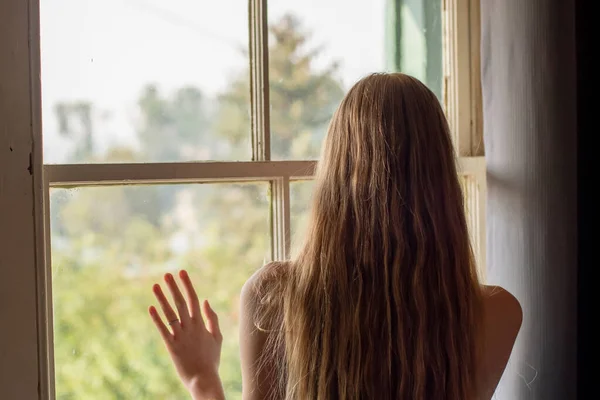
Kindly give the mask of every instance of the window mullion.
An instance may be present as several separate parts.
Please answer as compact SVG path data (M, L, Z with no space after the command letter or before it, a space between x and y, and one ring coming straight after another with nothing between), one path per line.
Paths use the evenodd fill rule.
M271 181L272 209L272 260L285 260L289 258L290 254L290 220L290 180L288 176L285 176Z
M196 162L184 163L94 164L49 165L44 166L45 178L52 187L68 187L92 185L163 184L211 182L265 181L285 176L295 179L311 178L317 165L315 161L274 161L269 162Z
M471 80L470 75L471 63L469 15L469 0L447 0L444 5L444 38L445 42L444 51L444 94L446 111L456 150L460 156L473 156L472 150L471 97Z
M250 68L252 109L252 161L271 161L269 79L267 0L250 0ZM286 260L289 254L290 240L289 236L290 214L289 185L289 174L271 180L271 252L273 260Z
M482 108L483 102L481 86L481 56L480 52L481 34L480 7L480 0L469 0L469 23L470 63L471 93L470 97L471 103L470 111L471 115L471 156L484 156L483 135L483 110Z
M271 160L270 143L269 83L268 65L268 33L267 0L249 0L249 28L250 70L251 112L252 157L252 161L267 161Z

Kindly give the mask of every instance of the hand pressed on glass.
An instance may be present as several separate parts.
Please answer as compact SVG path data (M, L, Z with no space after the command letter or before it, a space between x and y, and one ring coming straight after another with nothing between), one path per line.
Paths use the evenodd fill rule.
M193 285L186 271L180 271L179 275L187 296L187 302L184 297L174 277L170 274L166 274L164 279L173 299L177 312L173 308L158 283L153 286L153 291L158 301L166 319L167 325L154 306L149 307L149 312L164 342L179 376L185 386L195 400L224 399L223 389L218 373L222 342L222 335L219 327L217 314L210 306L207 300L203 301L201 306Z

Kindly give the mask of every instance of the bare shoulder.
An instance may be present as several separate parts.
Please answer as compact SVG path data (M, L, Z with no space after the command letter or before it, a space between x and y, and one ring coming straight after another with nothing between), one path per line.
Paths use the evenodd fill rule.
M484 310L487 320L501 322L518 331L522 323L523 313L521 305L516 297L507 290L499 286L483 286L484 302Z
M262 303L268 302L275 292L280 289L284 279L287 263L283 262L271 262L258 269L244 284L241 291L241 299L244 304L253 308Z
M484 398L491 398L508 362L523 321L523 313L521 305L516 297L507 290L499 286L483 286L483 328L482 332L481 381Z

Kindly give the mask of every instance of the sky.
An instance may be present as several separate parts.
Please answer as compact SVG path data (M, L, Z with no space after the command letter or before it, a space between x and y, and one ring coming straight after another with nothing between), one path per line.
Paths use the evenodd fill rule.
M142 88L149 83L156 83L163 92L169 93L184 85L193 85L210 95L223 90L231 77L246 67L248 62L239 52L248 45L248 2L243 0L41 0L42 108L46 163L61 162L69 146L57 133L57 123L52 109L57 101L91 101L103 113L101 147L115 143L130 144L134 141L135 103ZM384 70L384 0L271 0L268 4L269 21L274 21L288 11L301 18L305 28L312 32L311 44L326 46L322 56L315 65L325 65L334 60L341 61L340 77L347 88L367 73Z

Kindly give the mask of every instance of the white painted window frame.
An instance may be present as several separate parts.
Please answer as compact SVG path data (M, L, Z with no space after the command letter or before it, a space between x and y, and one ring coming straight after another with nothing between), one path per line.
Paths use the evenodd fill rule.
M271 161L270 152L267 23L266 0L249 0L252 119L252 162L208 162L113 164L43 165L42 153L39 12L39 0L3 0L0 5L0 267L4 277L0 281L0 308L4 329L0 330L0 387L5 398L54 399L54 380L49 237L49 191L51 187L72 187L76 186L210 182L267 181L271 183L272 203L272 258L277 259L288 258L290 249L290 181L311 178L316 161ZM453 132L461 174L468 177L465 189L470 215L469 223L479 264L485 267L485 171L485 164L483 156L479 67L479 0L443 0L446 44L445 65L445 105Z

